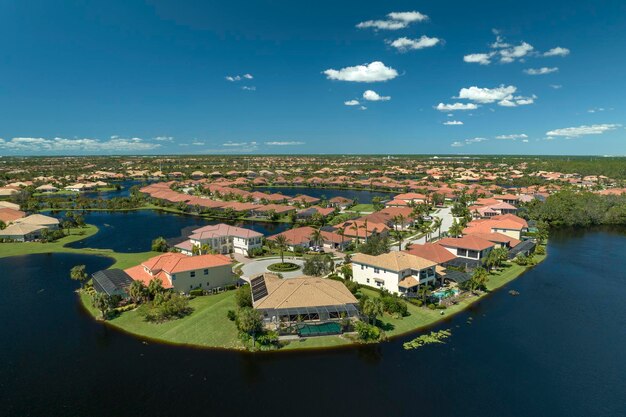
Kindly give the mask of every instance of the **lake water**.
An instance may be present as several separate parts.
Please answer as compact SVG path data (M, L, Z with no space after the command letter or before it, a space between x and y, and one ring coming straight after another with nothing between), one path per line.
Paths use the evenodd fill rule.
M97 234L86 239L75 242L67 245L76 248L109 248L119 252L141 252L150 250L152 240L160 236L164 237L171 244L185 240L192 230L207 225L222 223L224 221L208 220L200 217L183 215L177 215L149 210L140 210L125 212L86 212L84 216L86 223L98 226L99 230ZM267 236L279 233L290 228L290 224L282 223L237 221L230 224L254 230Z
M313 197L320 198L325 197L329 199L338 196L356 200L362 204L371 204L373 197L381 197L384 201L392 198L394 194L389 193L365 190L337 189L305 187L255 187L253 191L257 191L269 193L280 193L284 195L292 197L300 194L304 194Z
M470 309L436 328L450 328L453 334L444 345L430 345L414 351L402 350L402 342L412 339L413 335L378 345L327 351L256 354L205 350L146 343L91 320L80 308L68 272L73 265L85 263L90 273L110 265L106 258L62 254L26 256L0 259L0 335L0 416L162 416L185 415L234 416L418 416L526 416L577 417L625 415L626 281L626 233L597 230L586 232L563 231L552 235L547 260ZM507 294L509 288L521 292L516 298Z

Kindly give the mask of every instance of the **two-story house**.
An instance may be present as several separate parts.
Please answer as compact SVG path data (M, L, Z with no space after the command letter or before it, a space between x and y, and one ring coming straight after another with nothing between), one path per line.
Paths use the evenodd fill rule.
M390 292L407 296L415 295L420 285L435 283L436 277L435 267L438 263L404 252L397 252L396 251L375 256L358 253L352 256L353 280L361 284L387 290Z
M188 240L181 243L176 246L184 255L192 255L194 246L201 248L206 245L213 251L221 254L238 253L249 256L251 250L262 247L262 240L263 236L261 233L248 229L232 226L225 224L219 224L206 226L193 230Z
M487 257L489 253L496 245L492 242L476 236L469 235L458 238L445 238L438 241L437 244L443 247L459 258L469 259L481 262Z
M179 253L171 252L153 257L137 266L126 269L125 272L134 280L142 281L147 286L152 279L160 280L164 288L170 288L180 292L188 292L193 289L198 288L209 290L234 284L238 278L232 271L232 264L230 259L223 255L211 255L189 256Z

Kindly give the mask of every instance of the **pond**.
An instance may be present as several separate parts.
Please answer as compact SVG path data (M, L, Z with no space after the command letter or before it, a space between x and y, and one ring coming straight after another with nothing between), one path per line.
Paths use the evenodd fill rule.
M0 416L133 416L209 415L222 417L252 415L345 416L530 416L575 417L624 415L626 362L623 354L626 343L626 260L624 256L626 233L596 230L584 232L565 231L552 234L546 261L466 311L434 329L451 329L452 334L443 345L432 345L406 352L401 345L415 334L378 345L337 350L259 354L194 349L145 342L96 322L81 310L68 275L73 264L86 264L89 273L110 265L109 259L65 254L34 255L0 259L0 318L0 385L2 389ZM166 219L158 217L153 223L161 228ZM509 288L520 292L518 297L508 295Z
M119 252L142 252L150 250L152 240L160 236L164 237L170 244L178 243L184 240L194 229L208 225L223 223L225 221L209 220L196 216L178 215L150 210L138 210L140 211L117 212L86 212L84 216L86 223L95 225L100 229L97 234L86 239L72 243L68 246L76 248L109 248ZM290 228L290 224L282 223L238 221L230 224L254 230L267 236L279 233Z
M307 187L255 187L253 191L257 191L269 193L280 193L284 195L292 197L300 194L304 194L313 197L320 198L325 197L328 199L339 196L354 200L358 200L358 203L363 204L371 204L374 197L379 197L385 200L393 199L394 193L364 190L338 189Z

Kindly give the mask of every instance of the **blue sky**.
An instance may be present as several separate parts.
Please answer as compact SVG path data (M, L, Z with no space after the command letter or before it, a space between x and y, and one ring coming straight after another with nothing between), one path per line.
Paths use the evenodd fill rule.
M591 154L626 155L626 76L626 3L619 1L429 1L341 2L155 0L91 1L18 0L0 3L0 155L108 154L129 153L153 154L304 153L424 153ZM455 105L466 110L446 110Z

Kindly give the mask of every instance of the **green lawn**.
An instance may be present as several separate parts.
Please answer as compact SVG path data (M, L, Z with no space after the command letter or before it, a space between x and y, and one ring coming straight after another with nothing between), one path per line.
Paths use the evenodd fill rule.
M360 213L369 212L374 212L375 210L373 204L358 204L350 208L344 211L348 212L362 212Z
M235 291L228 291L220 294L198 297L189 302L194 311L187 317L162 323L151 323L143 320L139 309L122 313L117 317L106 322L113 326L136 335L156 340L163 342L188 345L234 349L242 349L243 347L238 338L235 324L227 319L227 310L236 310L235 297ZM91 305L91 300L88 294L82 292L80 296L83 304L92 315L96 317L100 314Z
M387 328L386 333L389 337L397 336L420 329L421 328L432 325L439 321L466 309L469 306L483 297L489 292L501 287L516 278L526 270L531 268L512 263L507 267L498 272L490 274L488 283L486 284L488 292L477 296L473 295L461 300L458 304L451 306L444 310L432 310L424 307L418 307L407 302L409 316L397 319L387 314L382 317L383 328ZM364 294L371 297L376 297L379 295L376 291L362 287L360 291ZM546 255L534 255L538 264L545 259Z
M92 225L88 225L83 228L77 228L71 229L71 234L60 239L54 242L45 243L35 242L24 242L0 243L0 258L22 255L49 253L69 253L101 256L105 256L115 259L115 264L111 267L124 269L138 264L152 256L158 255L158 252L124 253L118 253L108 249L84 248L74 248L66 247L67 244L90 237L98 232L98 228Z

